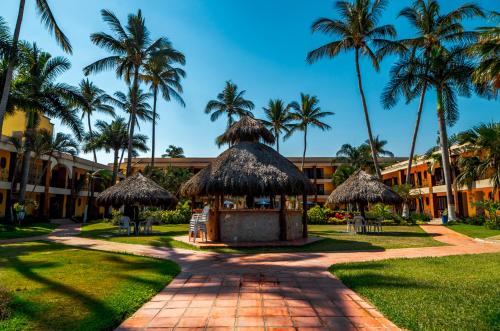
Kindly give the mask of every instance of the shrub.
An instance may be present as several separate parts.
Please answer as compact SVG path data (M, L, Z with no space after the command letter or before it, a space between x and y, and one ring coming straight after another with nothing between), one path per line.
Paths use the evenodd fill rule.
M498 202L490 200L486 200L484 201L480 201L476 202L476 207L484 209L486 212L488 220L485 222L485 226L491 229L495 229L499 228L500 230L500 215L499 217L498 213L500 210L500 202Z
M473 225L483 225L485 222L485 218L481 216L477 216L475 217L471 217L465 218L460 220L461 223Z
M120 211L116 210L112 210L112 214L111 223L114 225L118 225L121 218L124 216Z
M144 219L148 217L152 217L159 221L160 223L165 224L176 224L189 223L192 214L190 206L188 201L178 204L175 210L167 210L149 209L144 211L140 213L139 218Z
M6 288L0 287L0 321L6 319L10 317L11 313L10 305L12 298L11 294L8 292Z
M318 205L313 206L315 207L310 208L307 212L308 222L311 224L326 224L328 219L328 214L326 210L320 206Z
M431 219L430 215L423 213L411 213L409 218L412 224L421 224L427 222L429 222Z
M333 217L329 218L328 217L327 223L330 224L339 225L343 225L347 223L347 219L346 218L342 218Z

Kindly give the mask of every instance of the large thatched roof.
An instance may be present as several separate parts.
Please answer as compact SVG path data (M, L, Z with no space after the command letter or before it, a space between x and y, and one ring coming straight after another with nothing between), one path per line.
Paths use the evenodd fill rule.
M209 195L229 195L238 196L251 195L258 196L262 195L279 194L298 195L304 192L309 193L313 190L311 182L294 164L270 147L259 143L245 141L233 146L221 154L208 166L202 170L182 186L181 193L186 196Z
M144 176L140 173L136 173L102 192L101 192L97 198L97 203L104 205L110 205L118 207L122 205L131 205L136 204L148 206L165 205L171 205L176 203L176 198L154 181Z
M390 204L398 203L402 201L401 197L390 188L375 177L361 170L358 170L331 193L327 201L328 204L345 203L353 203L357 202L364 203L373 203L380 202Z
M232 145L237 144L244 141L253 142L257 142L261 141L270 144L274 144L275 140L274 136L264 125L261 121L252 117L248 116L243 116L240 120L236 122L223 134L216 138L216 142L219 146L224 144L228 144Z

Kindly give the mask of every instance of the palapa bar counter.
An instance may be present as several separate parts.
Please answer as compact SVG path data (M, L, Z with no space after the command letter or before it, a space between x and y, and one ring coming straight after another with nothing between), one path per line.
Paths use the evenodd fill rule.
M231 242L269 242L281 240L280 235L280 209L222 209L222 210L210 213L209 221L207 225L208 236L208 240L212 241ZM297 210L285 210L286 221L286 240L296 240L303 237L302 211Z
M269 130L258 120L248 116L243 116L240 120L232 125L225 133L217 138L218 144L229 144L230 148L225 151L206 167L196 174L182 186L181 193L188 197L205 196L214 197L207 227L208 240L232 243L239 242L260 242L291 241L303 238L307 238L306 195L313 192L313 187L309 179L292 163L272 148L262 143L271 144L275 143L275 138ZM221 209L223 198L229 196L244 197L248 198L261 197L278 198L280 209ZM303 207L301 211L285 209L286 196L302 196Z

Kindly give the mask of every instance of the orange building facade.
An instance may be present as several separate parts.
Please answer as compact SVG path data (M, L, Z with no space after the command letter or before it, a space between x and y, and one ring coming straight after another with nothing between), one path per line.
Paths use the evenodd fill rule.
M413 198L410 204L410 211L414 212L425 213L435 218L440 217L442 213L447 207L446 192L443 170L440 164L430 159L420 158L415 162L412 162L412 166L410 174L410 184L413 186L411 191ZM464 186L452 185L453 193L457 216L461 218L480 216L484 215L484 211L476 207L476 202L487 200L500 201L500 192L494 192L490 179L475 180L470 187ZM390 186L405 184L408 161L403 161L385 168L382 172L384 183ZM466 152L462 146L454 146L451 149L452 180L455 184L455 179L460 171L457 165L459 156Z

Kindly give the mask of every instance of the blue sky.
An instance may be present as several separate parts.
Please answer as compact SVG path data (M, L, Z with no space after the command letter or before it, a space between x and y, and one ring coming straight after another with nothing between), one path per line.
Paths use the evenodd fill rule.
M204 112L207 101L216 97L228 78L236 83L256 105L255 116L262 116L262 109L270 98L281 98L288 102L298 100L300 92L316 95L319 99L321 108L336 113L326 121L333 127L331 131L310 130L307 156L333 156L343 143L361 144L367 137L356 80L352 53L344 54L333 60L323 60L313 65L305 64L306 52L329 40L323 36L310 34L311 22L320 16L335 17L332 0L240 0L144 0L87 0L83 1L49 0L50 5L59 24L72 43L74 54L69 57L73 67L61 77L61 81L76 85L83 77L82 68L107 54L90 42L90 34L97 31L109 31L99 15L102 8L110 9L124 22L128 13L142 10L153 37L166 36L172 41L175 47L185 53L187 61L185 68L187 75L184 84L185 109L173 102L160 101L158 107L160 117L157 129L157 156L170 144L182 146L187 156L216 156L221 152L214 143L215 137L224 131L226 123L224 118L212 123ZM407 155L416 112L416 102L409 105L401 103L391 110L384 110L379 102L381 93L388 80L388 71L395 58L388 58L383 61L379 74L366 62L362 63L364 85L374 133L389 141L388 149L401 156ZM485 100L474 96L469 99L459 98L460 120L449 132L461 131L481 122L500 120L499 102ZM64 55L48 32L43 28L35 11L34 0L27 0L21 35L22 39L36 42L45 50L54 55ZM435 112L435 95L431 92L426 99L416 153L422 153L436 142L437 123ZM380 22L395 24L400 38L409 36L411 31L404 19L396 19L398 11L411 1L391 1ZM116 78L113 72L95 74L89 78L110 94L125 89L124 83ZM287 156L299 156L302 152L302 135L298 133L280 146L282 153ZM13 28L18 8L19 0L3 0L1 14ZM500 1L482 0L476 3L487 9L500 11ZM464 2L456 0L441 0L442 11L447 11ZM113 157L102 152L98 154L98 162L110 162ZM141 124L141 132L150 135L151 124ZM468 21L467 26L472 28L485 23L480 21ZM56 121L57 131L68 131ZM95 116L110 121L110 117Z

